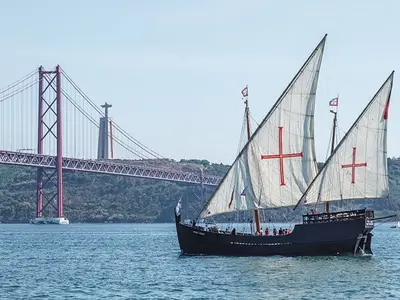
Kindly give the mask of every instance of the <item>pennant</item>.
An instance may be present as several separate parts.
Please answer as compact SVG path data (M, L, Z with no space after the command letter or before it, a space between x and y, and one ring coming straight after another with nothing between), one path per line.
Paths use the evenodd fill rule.
M332 99L329 101L329 106L338 106L338 97L336 97Z
M243 97L245 98L248 97L248 87L246 86L241 92Z

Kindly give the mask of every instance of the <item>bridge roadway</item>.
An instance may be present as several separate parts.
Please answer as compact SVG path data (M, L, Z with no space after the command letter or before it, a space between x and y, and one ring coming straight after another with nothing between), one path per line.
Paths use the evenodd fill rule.
M140 165L117 163L109 161L103 161L68 158L63 158L63 169L70 170L99 173L150 179L196 184L200 184L201 180L200 171L199 174L188 172L176 171L159 168ZM44 155L30 153L16 152L0 150L0 164L14 165L36 167L55 168L56 164L56 156ZM203 175L203 185L216 186L220 181L222 177L214 176L209 176Z

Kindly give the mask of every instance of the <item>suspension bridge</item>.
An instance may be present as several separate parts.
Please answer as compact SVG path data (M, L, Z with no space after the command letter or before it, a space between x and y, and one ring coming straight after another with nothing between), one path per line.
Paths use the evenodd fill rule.
M117 175L213 186L217 185L222 178L204 175L202 171L196 173L184 172L168 166L166 158L138 141L108 116L108 109L112 107L107 102L103 105L95 104L59 65L51 70L46 70L42 67L29 73L20 79L0 90L1 135L0 140L0 164L37 167L36 217L42 219L44 210L49 205L54 207L57 218L64 218L63 207L63 170L70 170Z

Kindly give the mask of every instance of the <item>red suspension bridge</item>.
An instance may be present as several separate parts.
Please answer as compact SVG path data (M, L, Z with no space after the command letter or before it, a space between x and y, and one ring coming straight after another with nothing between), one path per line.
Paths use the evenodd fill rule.
M106 109L104 113L59 66L52 70L46 70L42 67L28 74L19 80L0 90L0 112L1 116L0 157L0 164L16 165L37 167L37 204L36 217L42 217L44 209L50 205L54 207L58 218L63 217L63 170L71 170L109 174L214 186L220 181L220 177L205 175L201 172L193 173L178 171L163 164L159 166L150 162L165 160L161 155L142 144L119 126L114 121L109 119L107 111L111 105L107 104L100 106Z

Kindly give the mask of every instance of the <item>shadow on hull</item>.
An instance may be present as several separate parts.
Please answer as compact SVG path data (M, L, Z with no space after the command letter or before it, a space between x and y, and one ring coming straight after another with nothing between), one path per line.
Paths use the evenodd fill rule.
M202 227L186 225L181 223L181 217L175 213L176 227L180 248L183 254L190 255L213 255L236 256L270 256L274 255L293 256L347 255L372 255L371 243L373 224L373 211L367 210L358 210L343 212L303 216L303 224L296 224L291 234L276 236L258 236L238 233L234 234L219 231L214 232Z

